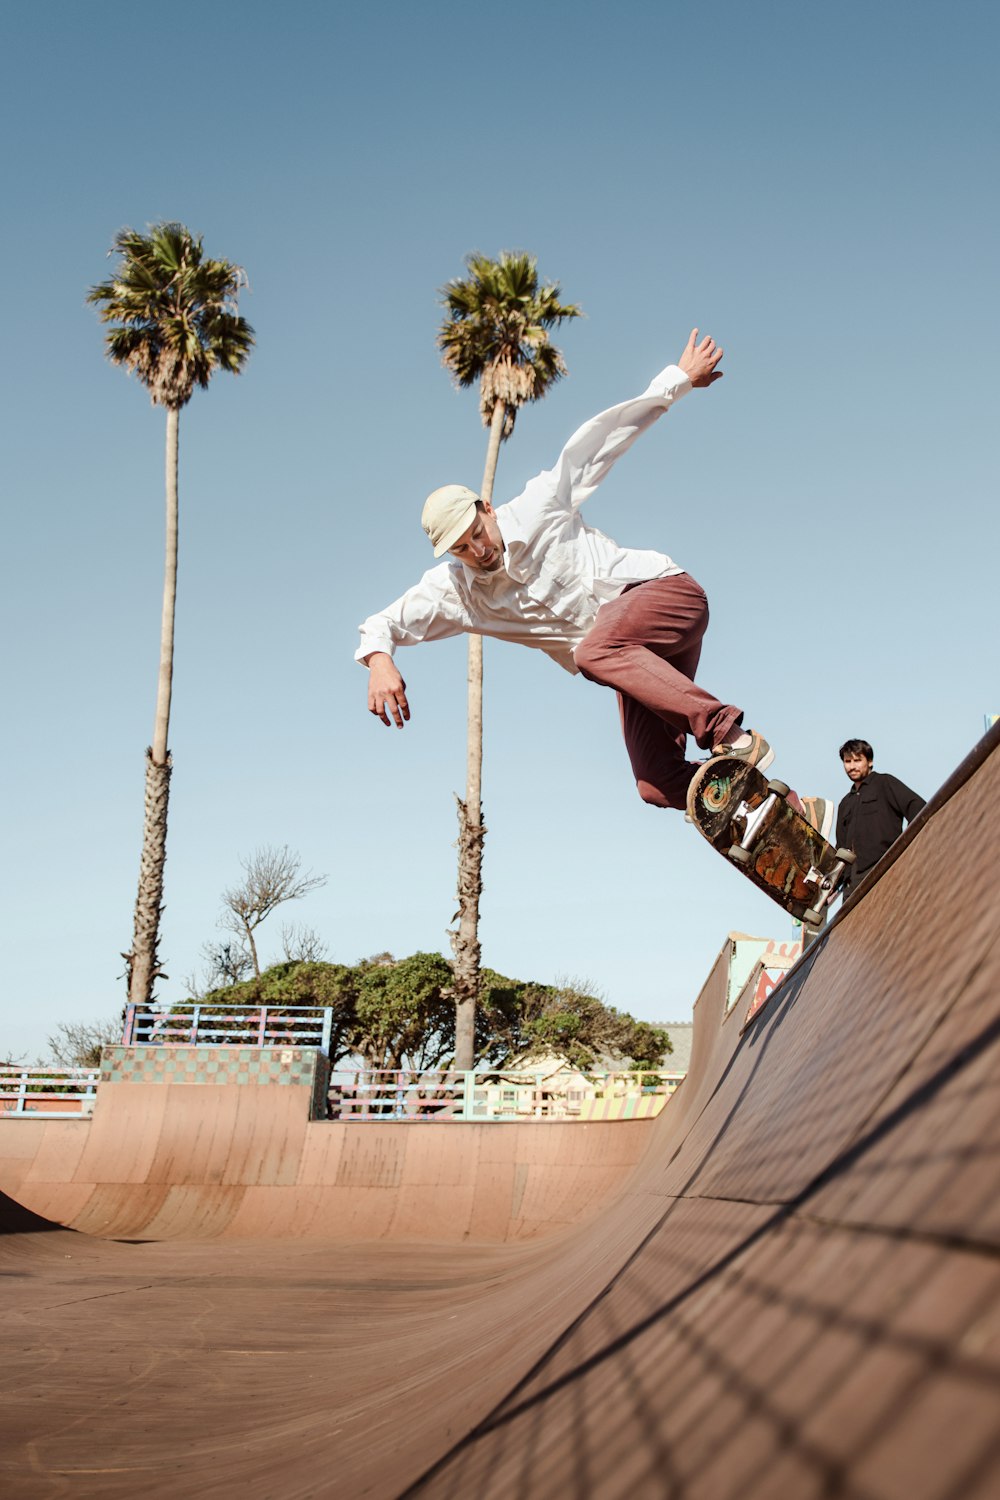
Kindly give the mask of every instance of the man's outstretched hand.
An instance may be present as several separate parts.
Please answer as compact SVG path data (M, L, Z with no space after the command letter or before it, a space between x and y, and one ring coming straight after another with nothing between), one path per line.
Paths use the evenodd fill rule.
M405 692L405 684L390 655L375 651L368 659L369 673L368 710L390 728L392 720L400 730L411 716Z
M723 376L724 372L716 368L723 357L723 350L717 346L712 338L706 336L698 343L698 329L694 328L683 353L677 361L678 366L689 376L693 387L706 387Z

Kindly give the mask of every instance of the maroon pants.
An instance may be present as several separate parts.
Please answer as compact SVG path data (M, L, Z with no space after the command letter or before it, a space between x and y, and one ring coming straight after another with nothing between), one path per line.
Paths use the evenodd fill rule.
M583 676L617 691L623 734L640 797L658 807L684 808L688 784L697 766L685 758L688 734L705 750L725 741L742 719L741 709L721 702L694 682L709 614L705 592L687 573L628 585L618 598L600 607L594 625L574 652L576 662Z

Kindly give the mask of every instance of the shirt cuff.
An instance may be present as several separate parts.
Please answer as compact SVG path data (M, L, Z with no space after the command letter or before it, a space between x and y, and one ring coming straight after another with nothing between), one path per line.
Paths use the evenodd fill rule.
M354 656L354 660L365 666L365 658L376 652L382 652L393 658L394 652L394 644L389 636L379 637L364 634L360 645Z
M668 366L652 380L644 394L648 396L658 396L671 402L686 394L693 388L689 376L678 366L674 364Z

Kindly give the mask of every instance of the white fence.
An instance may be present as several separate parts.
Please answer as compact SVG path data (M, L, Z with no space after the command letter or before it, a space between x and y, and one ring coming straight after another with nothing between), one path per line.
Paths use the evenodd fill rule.
M100 1073L98 1069L79 1068L57 1069L34 1068L28 1069L0 1066L0 1116L61 1116L66 1115L89 1116L93 1110Z
M528 1119L566 1119L591 1120L647 1118L659 1112L684 1075L657 1070L585 1073L573 1070L538 1072L529 1069L419 1072L407 1070L333 1070L329 1090L329 1118L347 1121L490 1121Z
M439 1071L340 1069L331 1072L328 1093L328 1119L350 1122L506 1121L548 1119L591 1121L648 1118L658 1113L685 1075L659 1070L604 1072L511 1070ZM56 1069L0 1067L0 1119L21 1116L90 1116L96 1099L101 1070L82 1068Z

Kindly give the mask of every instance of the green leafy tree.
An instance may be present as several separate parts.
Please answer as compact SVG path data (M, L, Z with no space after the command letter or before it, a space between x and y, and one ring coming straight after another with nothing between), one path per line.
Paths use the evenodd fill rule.
M224 1035L234 1006L240 1009L265 1005L275 1012L271 1024L278 1024L282 1008L333 1010L330 1063L354 1056L370 1069L423 1072L454 1067L455 1023L453 963L438 954L419 952L400 960L385 952L350 966L325 962L284 962L272 966L254 978L208 992L198 1001L201 1017ZM611 1063L654 1067L671 1048L667 1032L609 1006L583 981L548 986L514 979L483 968L476 1018L476 1061L495 1067L507 1066L532 1052L557 1052L579 1067L600 1069ZM190 1003L174 1008L174 1016L185 1016L192 1008Z
M483 1063L499 1065L522 1051L525 1016L531 1012L540 994L548 992L544 988L502 975L487 966L480 970L477 1003L475 1013L475 1056L477 1065Z
M277 1012L286 1007L333 1010L330 1058L332 1064L355 1055L370 1069L434 1069L445 1058L450 1062L454 1048L454 1008L451 996L452 976L450 964L439 954L418 953L400 961L385 953L351 966L321 962L288 962L276 964L249 980L210 991L198 1001L202 1017L211 1016L216 1005L220 1029L227 1027L228 1007L267 1006ZM178 1008L183 1015L191 1007Z
M87 300L98 308L101 321L111 326L104 341L108 358L137 377L149 392L153 404L166 408L166 539L159 667L153 740L146 753L145 812L141 861L131 949L125 955L129 1002L139 1005L151 1002L155 980L163 976L158 955L166 844L168 798L172 760L168 745L173 666L178 546L178 448L179 414L197 387L206 388L217 369L240 373L254 344L253 329L237 312L238 295L247 280L240 266L204 256L201 240L179 223L166 222L151 226L148 235L129 228L117 233L111 253L120 259L111 278L90 288Z
M434 1068L453 1054L455 1017L452 968L440 954L417 953L406 959L390 963L380 960L360 964L356 1008L356 1046L368 1065L375 1069L398 1069L405 1066L420 1071Z
M639 1066L653 1066L672 1048L667 1030L636 1019L608 1005L584 980L567 981L553 986L505 980L484 969L483 1002L485 1027L493 1033L492 1050L484 1056L489 1062L505 1063L531 1052L557 1053L579 1068L590 1068L626 1062Z
M561 1054L572 1064L583 1068L626 1060L638 1066L653 1066L672 1048L667 1032L608 1006L598 997L574 989L556 989L544 996L532 1015L526 1016L521 1038L527 1048Z
M500 445L512 432L520 406L541 399L567 370L561 353L549 340L549 331L564 321L581 315L579 307L559 302L559 285L540 285L535 257L521 252L503 252L496 260L475 252L466 258L467 275L449 281L440 293L447 315L436 336L444 364L459 388L479 385L481 418L490 433L480 498L491 502ZM483 658L481 636L468 636L467 774L465 801L458 799L458 927L450 934L455 957L456 1067L472 1067L476 1037L475 1012L479 987L481 952L478 933L483 846L485 837L481 800Z

